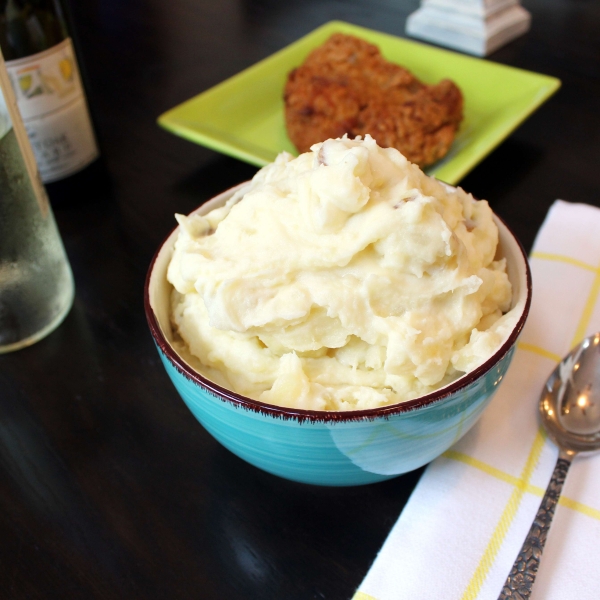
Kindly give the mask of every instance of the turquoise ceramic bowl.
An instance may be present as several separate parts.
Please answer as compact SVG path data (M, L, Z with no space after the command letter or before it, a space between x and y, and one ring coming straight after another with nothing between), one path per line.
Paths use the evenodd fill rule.
M464 435L477 420L495 393L510 363L516 342L528 314L531 296L531 276L526 256L516 239L503 222L497 219L500 235L500 252L507 260L509 276L513 285L513 304L521 315L507 342L486 362L474 371L429 395L392 406L360 411L336 412L298 410L264 404L218 386L197 372L173 349L169 310L171 287L165 278L178 230L173 231L155 255L147 277L145 293L145 308L149 326L166 371L189 409L206 430L226 448L253 465L278 476L305 483L334 486L345 486L371 483L391 478L425 465L445 451ZM202 205L197 211L204 213L223 204L238 188L233 188Z

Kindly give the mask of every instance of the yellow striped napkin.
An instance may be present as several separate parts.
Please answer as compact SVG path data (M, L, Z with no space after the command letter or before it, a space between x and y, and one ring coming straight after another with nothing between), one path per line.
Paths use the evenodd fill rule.
M544 434L537 415L537 405L544 382L561 357L586 336L600 329L600 210L592 206L555 201L537 237L530 257L533 277L533 300L530 315L504 382L477 425L449 451L429 465L353 600L496 600L532 522L556 461L557 450ZM597 600L600 596L600 454L578 456L570 469L548 538L532 596L532 600Z

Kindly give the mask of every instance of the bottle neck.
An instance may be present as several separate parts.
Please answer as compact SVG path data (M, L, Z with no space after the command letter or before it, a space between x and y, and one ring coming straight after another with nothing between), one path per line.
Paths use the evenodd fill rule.
M65 23L60 6L56 0L0 0L0 47L7 61L13 60L41 52L55 46L68 36Z

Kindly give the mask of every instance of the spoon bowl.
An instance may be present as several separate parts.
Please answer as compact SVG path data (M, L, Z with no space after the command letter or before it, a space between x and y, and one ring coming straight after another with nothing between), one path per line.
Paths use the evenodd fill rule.
M533 523L501 592L498 600L507 600L517 598L529 598L538 569L546 539L568 470L575 455L580 452L592 452L600 449L600 331L583 340L558 364L548 379L540 398L539 409L542 422L549 436L559 449L559 456L549 484Z
M550 437L561 450L572 454L600 449L600 333L596 333L577 345L559 364L549 377L541 397L539 406L541 418Z

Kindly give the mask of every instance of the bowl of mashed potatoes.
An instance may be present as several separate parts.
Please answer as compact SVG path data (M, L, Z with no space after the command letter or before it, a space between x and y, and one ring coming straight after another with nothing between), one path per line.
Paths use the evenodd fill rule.
M158 249L149 270L144 294L147 319L165 369L187 406L208 432L232 452L261 469L293 480L320 485L357 485L383 480L416 469L443 453L475 423L503 379L528 314L531 298L531 278L527 258L516 238L484 201L429 177L396 150L380 148L371 137L329 139L296 158L284 153L249 181L210 200L188 216L176 215L178 226Z

